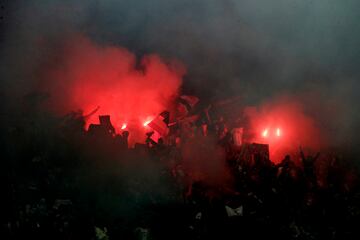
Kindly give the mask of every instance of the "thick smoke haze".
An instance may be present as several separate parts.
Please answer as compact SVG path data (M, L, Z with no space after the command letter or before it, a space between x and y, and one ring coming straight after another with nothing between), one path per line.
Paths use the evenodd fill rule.
M110 46L104 47L99 46L82 36L74 36L65 42L64 46L58 54L61 58L56 58L56 64L45 64L41 69L43 76L39 87L41 91L48 93L50 97L47 104L50 110L57 114L64 115L70 111L80 109L87 115L97 109L95 113L86 118L86 128L92 123L98 123L98 115L110 115L113 124L117 132L121 132L122 126L131 132L131 142L137 141L142 143L145 139L145 131L149 129L144 129L144 122L152 120L161 112L169 108L171 103L178 93L185 70L183 66L174 60L166 64L158 55L148 55L138 60L134 54L123 48ZM140 128L144 131L135 131Z
M284 0L274 1L258 0L224 1L206 0L192 1L188 0L180 1L159 0L149 1L118 1L112 0L98 1L94 0L84 1L18 1L6 1L2 28L4 33L1 48L2 95L8 99L14 100L32 91L36 91L43 73L42 67L52 59L51 64L57 65L61 63L63 54L59 54L62 44L75 34L81 34L100 46L121 46L136 54L137 58L154 53L165 59L177 59L185 65L187 69L182 88L183 92L199 96L202 101L210 101L238 95L242 96L244 105L261 105L265 102L272 102L280 96L289 96L302 105L302 112L317 123L323 135L334 145L345 146L356 145L358 125L360 118L358 103L359 79L360 74L358 68L360 53L357 46L360 41L359 15L357 10L360 4L357 0L338 1Z
M251 128L255 132L251 140L254 142L269 144L270 152L270 159L275 162L280 162L286 154L295 153L295 158L300 146L301 147L309 147L314 150L325 150L325 148L331 145L331 140L322 135L320 130L321 126L304 112L304 108L301 102L297 102L291 97L282 97L272 101L268 101L256 109L250 108L245 111L250 121Z
M28 239L32 235L37 239L223 239L237 235L245 239L269 238L272 233L275 239L355 239L358 234L355 221L359 216L358 172L360 148L360 0L0 0L0 150L1 154L0 187L2 194L0 202L1 239ZM150 140L151 120L165 110L170 112L170 130L159 119L158 130L171 133L161 143L156 132L153 136L157 144ZM93 131L85 131L90 125L100 123L99 115L110 115L116 134L110 126L92 126ZM194 115L179 121L172 121L187 110ZM268 145L271 163L264 161ZM186 104L183 94L196 105ZM197 118L195 125L186 121Z

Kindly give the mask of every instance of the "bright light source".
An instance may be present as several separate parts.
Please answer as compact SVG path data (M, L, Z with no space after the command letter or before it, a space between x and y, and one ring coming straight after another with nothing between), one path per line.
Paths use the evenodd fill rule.
M262 133L262 135L264 138L268 137L268 129L265 129Z
M128 124L124 123L121 128L122 130L126 129L127 125Z
M280 128L277 128L276 131L276 136L279 137L281 136L281 132Z
M147 127L146 126L152 121L150 120L149 120L145 122L144 121L143 126Z

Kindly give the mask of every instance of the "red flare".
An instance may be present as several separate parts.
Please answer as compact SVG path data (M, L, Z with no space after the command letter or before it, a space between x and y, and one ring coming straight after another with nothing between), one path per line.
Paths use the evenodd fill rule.
M276 136L279 137L281 136L281 132L280 128L277 128L276 131Z
M143 123L143 127L144 125L145 127L149 125L148 124L152 121L150 120L146 121Z
M264 138L268 137L268 129L265 129L262 134L262 135Z

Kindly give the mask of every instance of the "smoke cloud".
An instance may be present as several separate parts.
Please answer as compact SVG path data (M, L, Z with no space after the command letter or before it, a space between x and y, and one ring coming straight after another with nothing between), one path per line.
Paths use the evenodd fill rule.
M282 97L273 101L264 103L259 108L250 108L246 109L246 115L250 120L251 130L253 128L252 141L256 142L269 144L270 152L270 159L275 162L279 162L288 154L295 154L299 152L299 147L314 150L324 149L331 144L331 140L322 135L321 126L312 118L304 112L304 107L301 102L297 102L292 98L286 97Z
M24 159L42 158L68 167L74 187L85 203L95 201L100 217L106 209L109 215L132 217L136 211L141 219L147 214L138 209L139 204L145 209L156 202L170 203L178 194L173 186L172 177L163 173L164 164L140 155L128 156L102 153L97 145L88 144L79 138L65 140L52 115L41 114L44 109L58 115L81 109L85 115L100 106L98 112L89 119L87 123L97 123L97 114L109 114L117 130L127 120L139 124L165 109L179 92L198 96L204 105L224 99L240 97L242 106L254 106L253 111L244 111L250 120L254 141L262 142L261 132L268 128L272 136L279 127L283 138L270 140L271 157L277 162L289 151L296 151L300 145L316 150L332 147L348 151L354 155L358 152L360 115L359 98L360 31L359 18L360 0L337 1L285 0L150 0L9 0L4 2L0 24L0 121L2 149L7 169ZM193 175L185 178L205 181L211 185L230 183L223 152L214 146L216 141L197 138L182 145L183 167ZM19 163L18 172L35 174ZM241 115L243 111L233 107L222 112L236 111ZM131 138L137 133L130 129ZM32 107L40 102L41 108Z
M61 57L57 59L56 63L43 69L44 75L40 88L51 96L47 106L56 113L64 114L75 109L81 109L86 114L99 107L98 111L87 119L87 126L91 123L98 123L97 115L110 115L114 127L120 132L121 128L126 125L126 130L130 129L132 133L130 137L134 138L134 134L139 135L134 140L142 142L145 135L143 130L136 134L135 130L144 128L143 123L150 120L169 107L173 99L177 96L185 69L182 65L174 60L166 63L157 55L148 55L137 61L136 56L124 48L107 46L102 47L81 36L77 36L70 39L65 43L59 54Z
M34 89L38 90L41 68L47 60L65 56L59 50L72 35L79 33L101 46L122 46L132 52L138 59L151 53L157 53L161 59L177 59L186 65L187 73L184 77L182 90L188 94L196 94L204 102L241 94L244 105L260 105L264 102L272 102L280 96L286 95L301 103L304 114L316 122L322 135L331 140L332 144L344 146L355 146L359 139L356 133L359 128L360 115L358 91L360 90L358 65L360 57L357 45L360 39L360 29L358 24L358 14L359 2L355 0L340 2L335 0L325 1L282 1L271 2L263 0L219 1L212 0L184 1L159 0L151 1L140 0L136 1L93 0L87 1L23 1L19 0L6 3L2 29L4 31L1 49L2 95L6 100L6 106ZM42 44L44 38L52 44Z

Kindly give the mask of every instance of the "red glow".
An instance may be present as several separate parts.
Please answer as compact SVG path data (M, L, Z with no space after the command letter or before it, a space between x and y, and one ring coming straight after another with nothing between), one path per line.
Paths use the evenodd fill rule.
M253 134L253 137L249 141L258 143L269 144L270 152L270 159L274 162L278 162L282 160L286 154L297 154L298 152L299 146L305 146L309 149L317 150L323 146L324 141L320 134L319 130L316 126L312 118L304 113L303 106L299 103L286 98L264 104L257 109L253 108L249 108L246 110L246 114L249 118L251 123L251 128L258 134Z
M121 131L122 130L126 129L127 125L125 122L121 127Z
M130 132L129 140L131 144L144 141L146 136L143 123L148 120L148 116L155 116L170 106L171 102L177 94L180 87L185 70L181 63L174 61L165 61L156 55L146 55L139 61L134 54L121 47L98 45L81 36L70 39L64 44L56 59L57 63L47 68L42 87L51 94L50 109L56 109L57 113L64 114L76 110L81 109L85 115L91 112L99 105L99 110L86 119L86 129L92 123L98 123L98 115L110 115L112 124L117 127L116 131L123 130L125 120L127 128Z
M281 136L281 132L280 128L278 128L274 129L274 131L271 129L267 128L263 130L262 135L263 138L269 138L273 136L279 137ZM270 135L271 132L274 132L274 135Z

